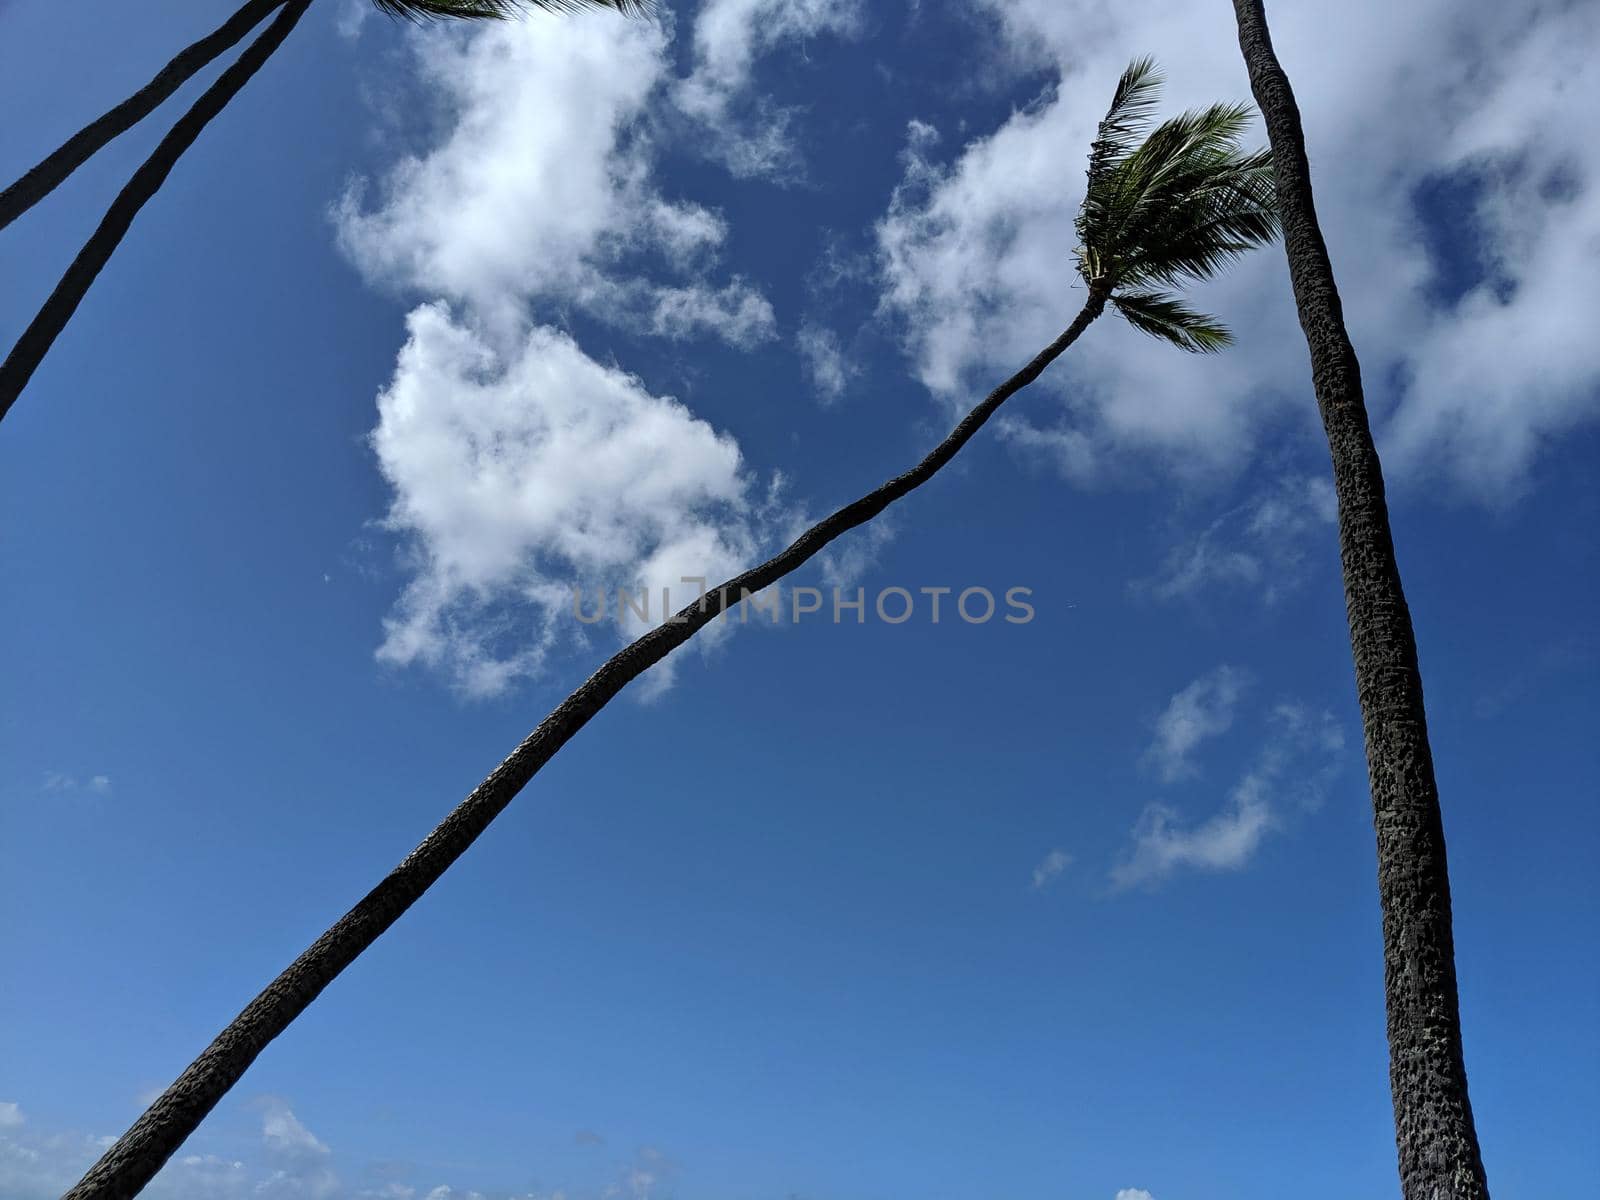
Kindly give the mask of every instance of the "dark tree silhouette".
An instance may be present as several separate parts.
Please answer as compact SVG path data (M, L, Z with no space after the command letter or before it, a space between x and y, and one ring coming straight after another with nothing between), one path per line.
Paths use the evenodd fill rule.
M1274 51L1261 0L1234 0L1240 45L1277 164L1277 194L1292 285L1311 359L1314 389L1329 444L1338 503L1342 570L1375 822L1383 931L1390 1072L1401 1180L1405 1200L1487 1200L1488 1190L1468 1094L1461 1036L1445 838L1426 721L1415 637L1396 560L1381 466L1371 435L1358 362L1344 323L1341 302L1317 217L1300 115L1289 81Z
M287 0L250 0L216 30L182 50L145 87L86 126L0 194L0 230L8 225L44 198L104 146L154 111L171 95L223 53L238 43L270 13L284 4Z
M282 9L270 25L184 114L122 189L101 222L0 367L0 421L5 417L148 201L155 195L185 152L284 42L312 0L252 0L214 33L185 49L146 87L81 131L0 195L0 228L39 201L97 150L149 112L208 63L245 36L269 11ZM597 7L626 13L644 10L647 0L372 0L381 11L409 20L503 18L527 7L566 11Z

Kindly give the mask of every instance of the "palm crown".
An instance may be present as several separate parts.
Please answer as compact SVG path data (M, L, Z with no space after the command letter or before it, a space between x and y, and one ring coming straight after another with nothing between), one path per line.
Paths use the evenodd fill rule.
M1184 113L1150 129L1162 78L1151 58L1136 59L1123 74L1091 148L1086 197L1077 219L1079 272L1136 328L1192 352L1213 352L1231 343L1231 333L1218 319L1190 308L1172 290L1187 281L1207 279L1248 250L1275 238L1279 230L1270 150L1242 151L1238 139L1250 121L1251 109L1240 104L1219 104Z

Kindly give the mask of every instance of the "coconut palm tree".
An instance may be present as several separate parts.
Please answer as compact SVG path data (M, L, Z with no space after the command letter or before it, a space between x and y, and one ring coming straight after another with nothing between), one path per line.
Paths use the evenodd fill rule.
M191 106L134 174L0 367L0 421L4 418L122 240L142 207L153 197L186 150L282 44L309 7L312 0L252 0L214 32L182 51L142 90L96 120L0 194L0 229L40 200L100 148L150 112L194 74L240 40L270 12L279 10L272 22ZM566 11L599 7L627 13L643 10L649 0L372 0L381 12L409 20L506 18L524 7Z
M149 115L186 82L238 42L286 0L250 0L218 28L178 53L147 85L79 131L0 194L0 230L43 199L105 145Z
M1293 290L1311 359L1314 389L1330 448L1338 506L1343 578L1375 821L1385 955L1385 987L1391 1082L1402 1190L1407 1200L1488 1200L1487 1185L1469 1099L1461 1036L1445 838L1427 728L1415 637L1397 565L1381 467L1369 426L1357 356L1348 336L1328 252L1317 220L1302 125L1292 89L1273 48L1261 0L1233 0L1240 45L1277 164L1276 187Z
M1012 395L1031 383L1111 306L1137 328L1191 352L1216 352L1230 340L1219 321L1191 309L1169 290L1188 280L1205 278L1277 233L1269 154L1241 152L1237 141L1250 117L1243 105L1218 105L1171 119L1145 135L1159 80L1150 60L1140 60L1123 75L1091 152L1087 196L1077 222L1082 241L1077 267L1088 290L1083 308L1054 341L968 413L947 437L914 467L828 516L768 561L730 580L618 652L561 704L397 867L254 999L63 1200L118 1200L133 1195L148 1181L271 1041L421 896L476 839L553 755L630 682L686 642L727 608L777 583L846 532L864 524L935 476Z

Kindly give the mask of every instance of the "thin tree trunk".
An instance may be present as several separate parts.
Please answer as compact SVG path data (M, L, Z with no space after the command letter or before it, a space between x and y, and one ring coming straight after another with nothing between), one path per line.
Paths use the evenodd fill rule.
M1429 741L1414 633L1397 566L1379 459L1371 436L1357 359L1347 333L1329 257L1316 217L1302 125L1290 84L1274 52L1261 0L1234 0L1240 45L1273 150L1284 238L1295 297L1312 364L1314 389L1329 443L1339 510L1339 535L1345 593L1374 810L1385 957L1385 987L1391 1080L1401 1183L1405 1200L1487 1200L1488 1190L1468 1094L1461 1037L1445 839Z
M1104 310L1107 296L1096 287L1072 324L1034 359L977 405L932 452L910 470L821 520L775 557L731 580L619 651L564 701L381 882L262 991L152 1105L63 1200L124 1200L138 1193L263 1051L336 977L383 934L456 861L555 753L632 680L653 666L746 594L754 595L795 570L841 535L867 522L931 478L956 455L1008 398L1035 380Z
M100 149L155 110L190 79L239 41L285 0L250 0L213 33L183 49L143 88L75 134L59 148L0 193L0 230L4 228L51 192Z
M227 68L178 121L131 178L0 368L0 420L6 415L145 204L155 194L185 151L191 146L208 123L217 116L284 41L309 6L311 0L290 0L263 33Z

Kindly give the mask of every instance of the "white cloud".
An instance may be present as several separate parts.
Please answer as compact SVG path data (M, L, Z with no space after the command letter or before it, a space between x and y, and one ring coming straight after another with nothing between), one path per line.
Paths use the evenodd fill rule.
M771 305L759 291L741 279L735 279L718 290L698 285L651 288L648 300L650 330L657 335L675 339L684 339L703 332L721 336L734 346L749 349L775 336L775 317Z
M1300 95L1325 225L1385 451L1398 476L1442 472L1480 497L1501 497L1520 485L1544 440L1600 412L1600 340L1589 336L1596 310L1589 283L1600 255L1600 146L1570 114L1600 107L1600 65L1588 51L1600 37L1600 9L1541 4L1532 15L1489 4L1425 0L1400 11L1378 0L1354 0L1333 27L1313 8L1274 13L1275 38ZM1113 5L1095 0L972 0L1000 22L1019 66L1055 66L1060 84L943 163L927 126L913 129L904 181L879 229L885 311L904 320L907 349L921 380L943 400L963 400L974 384L1015 370L1067 323L1084 299L1073 268L1073 217L1082 189L1084 155L1117 73L1134 52L1153 52L1170 70L1169 108L1250 96L1230 20L1179 0ZM1049 379L1060 398L1055 415L1010 436L1040 451L1060 450L1063 471L1079 480L1137 456L1156 456L1178 473L1203 474L1238 465L1268 420L1312 420L1304 346L1288 291L1281 248L1257 253L1195 296L1233 326L1241 343L1229 354L1199 360L1164 348L1111 320L1091 330ZM1413 197L1422 182L1465 173L1478 179L1477 220L1489 269L1453 307L1431 297L1439 269L1418 232ZM1450 44L1449 55L1415 55L1417 44ZM1390 380L1400 380L1398 405L1385 406Z
M762 496L754 495L736 444L669 398L655 396L636 378L591 360L568 336L543 327L530 330L510 358L499 358L482 337L435 304L413 311L393 380L379 397L380 420L371 441L395 497L385 524L413 545L413 578L387 624L380 657L393 664L423 663L445 669L469 694L488 695L538 671L548 649L562 634L582 631L572 612L574 585L583 588L587 613L603 591L649 586L655 605L666 586L682 606L698 593L682 576L706 576L712 585L752 562L763 529Z
M375 9L370 0L342 0L335 16L335 29L341 37L352 40L358 38Z
M1336 544L1330 531L1337 518L1333 485L1323 476L1281 478L1268 488L1216 518L1188 542L1173 549L1153 577L1132 582L1131 592L1163 601L1192 596L1212 587L1246 589L1269 606L1295 590L1305 579L1309 554L1317 547L1333 557Z
M1233 723L1235 709L1246 682L1245 673L1224 664L1193 682L1174 695L1156 721L1154 741L1146 754L1146 761L1152 764L1164 782L1170 783L1199 773L1192 756L1195 750L1203 741L1227 731Z
M1073 860L1072 855L1058 848L1050 851L1032 872L1032 886L1034 890L1043 890L1060 877L1071 864Z
M19 1104L12 1101L0 1102L0 1129L7 1129L19 1127L25 1122L25 1116Z
M45 792L57 794L75 792L81 790L88 791L101 796L109 795L112 789L112 780L108 775L100 774L84 777L57 771L47 771L44 776L42 787Z
M239 1157L208 1152L203 1146L206 1135L201 1130L191 1146L172 1158L141 1194L152 1200L487 1200L482 1193L428 1180L418 1183L395 1179L373 1187L345 1183L334 1168L338 1156L300 1122L286 1102L270 1097L256 1104L262 1118L260 1142L242 1149ZM0 1195L9 1200L53 1200L69 1188L116 1139L68 1131L39 1131L0 1122ZM642 1200L660 1192L656 1185L674 1172L673 1164L658 1151L646 1149L616 1168L613 1180L600 1194L633 1196ZM594 1192L541 1191L492 1194L499 1200L558 1200ZM387 1174L395 1169L394 1163L368 1163L347 1173L371 1178L379 1167Z
M848 593L859 585L870 570L876 566L880 555L897 534L898 527L892 514L881 514L868 525L851 533L818 555L821 578L828 588ZM788 539L793 541L814 518L796 517Z
M1158 803L1147 806L1134 827L1132 845L1110 872L1111 884L1117 889L1156 885L1181 869L1215 872L1240 869L1251 859L1268 834L1285 822L1287 801L1304 810L1317 806L1338 770L1344 747L1343 731L1328 712L1315 713L1298 704L1282 703L1269 713L1270 738L1246 773L1231 790L1223 807L1201 823L1184 825L1173 806Z
M1519 490L1541 446L1552 437L1594 417L1600 388L1600 339L1593 335L1600 313L1593 299L1593 278L1600 261L1600 147L1571 121L1571 114L1600 108L1600 64L1592 50L1600 41L1600 10L1579 4L1562 13L1546 5L1532 29L1495 47L1469 78L1451 80L1455 98L1466 98L1470 110L1448 123L1435 171L1472 174L1481 186L1475 212L1491 279L1464 295L1455 311L1429 325L1414 355L1404 362L1412 376L1405 401L1387 427L1384 447L1391 461L1420 471L1437 465L1495 495Z
M262 1101L262 1138L269 1172L252 1189L254 1195L272 1200L333 1200L345 1192L330 1163L332 1150L305 1126L282 1099L268 1098Z
M327 1157L330 1149L304 1125L284 1101L277 1099L269 1099L263 1103L262 1132L263 1139L268 1148L276 1152L291 1156Z
M1152 1193L1143 1189L1133 1189L1122 1189L1117 1192L1114 1200L1154 1200Z
M1183 867L1214 871L1237 869L1248 861L1275 820L1265 789L1266 780L1252 772L1232 792L1225 808L1199 824L1184 828L1174 825L1178 814L1172 807L1155 803L1146 808L1133 832L1134 847L1111 872L1112 884L1122 887L1153 883Z
M751 75L758 58L785 43L801 43L821 35L850 36L860 27L861 0L706 0L696 18L693 34L694 62L692 73L677 84L673 96L678 107L712 137L706 148L736 176L793 177L802 169L802 158L793 133L795 112L751 91Z
M773 315L764 296L740 279L716 287L704 277L728 231L721 217L703 206L663 196L653 177L654 149L643 124L649 101L669 78L666 32L655 22L619 19L612 14L530 14L523 20L486 23L469 33L433 28L413 42L421 79L453 118L445 136L427 152L401 159L382 182L376 207L364 208L361 186L350 189L336 213L341 245L372 280L466 303L478 321L502 338L520 332L532 300L579 305L599 318L676 337L709 330L743 346L772 337Z
M808 323L801 326L796 338L796 345L806 375L823 404L832 404L840 399L855 371L845 355L838 336L834 331Z
M753 562L775 495L750 486L736 443L620 369L598 362L542 318L550 309L573 305L634 331L679 340L713 335L744 349L775 337L773 307L748 280L712 278L727 223L707 207L662 194L648 131L649 104L671 81L667 32L660 24L605 15L535 15L462 33L434 30L414 44L423 80L450 117L435 146L394 166L370 209L352 191L338 213L341 243L368 278L437 298L414 309L392 379L381 395L372 444L393 494L385 525L403 539L410 579L386 624L380 660L438 668L470 695L491 695L539 672L552 645L585 636L572 611L574 586L596 601L603 589L650 587L652 616L620 622L631 635L659 619L663 586L679 608L697 593L682 576L705 576L713 584ZM671 682L670 662L652 672L646 694Z
M262 1105L262 1137L256 1154L248 1155L249 1161L193 1149L172 1158L143 1193L153 1200L337 1200L354 1194L344 1189L329 1166L330 1150L303 1126L284 1102L271 1099ZM20 1122L10 1125L0 1122L0 1194L11 1200L49 1200L69 1188L116 1139L70 1131L23 1130Z

